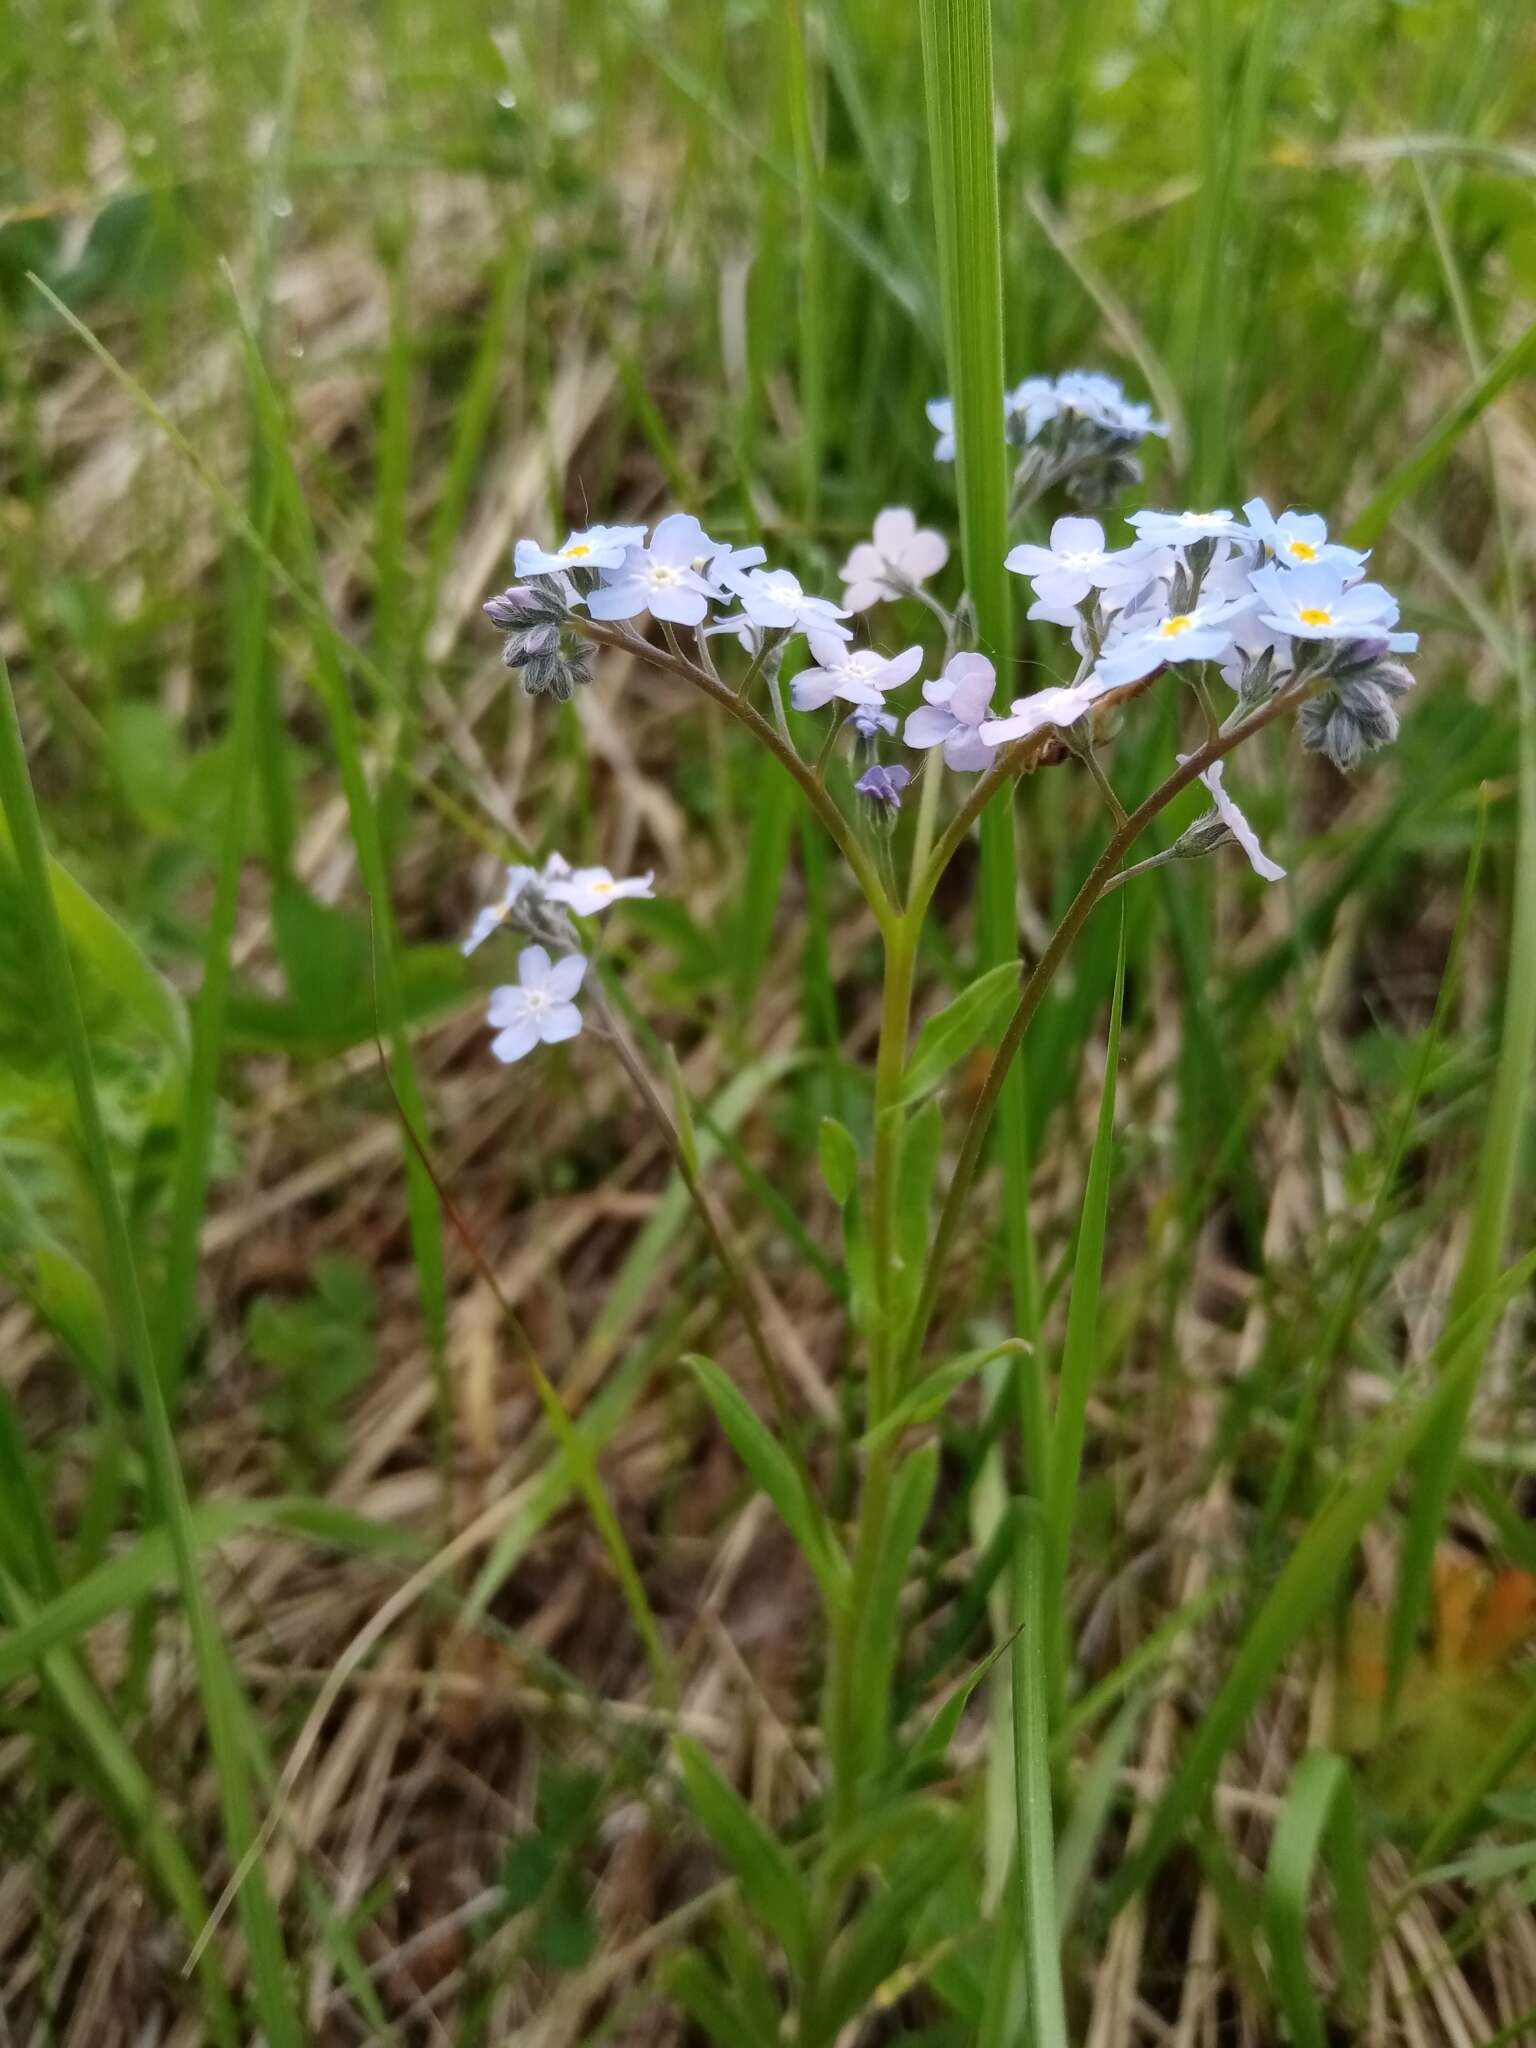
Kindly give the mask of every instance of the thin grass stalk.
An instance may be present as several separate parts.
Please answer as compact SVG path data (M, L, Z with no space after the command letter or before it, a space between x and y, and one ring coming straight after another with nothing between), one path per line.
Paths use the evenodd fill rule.
M976 618L979 643L1007 679L1012 658L1011 595L1003 560L1007 550L1007 457L1004 430L1004 351L1001 241L997 179L990 0L922 0L921 16L930 158L949 382L955 410L956 472L964 573ZM1025 1069L1018 1065L1000 1105L1005 1228L1015 1325L1033 1340L1038 1319L1036 1265L1029 1215L1030 1150ZM1016 840L1011 793L1005 801L988 803L980 821L981 873L978 909L978 962L983 969L1019 957ZM1044 1472L1039 1403L1025 1400L1021 1412L1026 1470L1037 1487Z
M157 1354L172 1409L183 1372L195 1292L217 1104L217 1093L248 820L247 793L253 780L263 708L263 675L266 661L267 583L260 557L241 550L230 571L233 603L233 691L223 825L203 957L201 988L193 1010L191 1054L171 1198L163 1290L159 1309ZM262 468L264 499L256 516L263 535L270 538L273 503L268 473Z
M0 657L0 795L30 916L48 1008L71 1078L89 1181L98 1211L119 1338L140 1406L153 1489L174 1550L178 1586L192 1644L230 1854L243 1860L256 1836L252 1793L240 1730L245 1711L236 1676L200 1575L187 1492L159 1373L128 1227L116 1185L81 1004L48 876L47 854L8 670ZM256 2007L270 2048L301 2048L303 2034L288 1982L281 1931L266 1876L257 1858L239 1892L240 1917L249 1948Z
M1489 472L1509 609L1509 638L1518 724L1517 817L1509 962L1497 1068L1484 1130L1471 1230L1447 1313L1452 1321L1490 1294L1503 1255L1530 1106L1531 1070L1536 1051L1536 684L1524 614L1524 584L1520 550L1498 475L1496 451L1489 445ZM1479 1382L1474 1377L1414 1464L1415 1492L1405 1529L1388 1642L1388 1713L1394 1710L1430 1597L1435 1552L1455 1488L1462 1444ZM1421 189L1478 391L1491 379L1453 251L1428 182L1421 178ZM1473 1342L1486 1345L1497 1326L1489 1315Z

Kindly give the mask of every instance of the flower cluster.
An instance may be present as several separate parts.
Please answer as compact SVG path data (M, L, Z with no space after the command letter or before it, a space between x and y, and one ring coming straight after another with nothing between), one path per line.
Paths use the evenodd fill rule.
M519 951L517 983L497 986L491 993L486 1021L498 1034L492 1039L491 1053L505 1064L521 1059L539 1043L557 1043L578 1035L583 1020L574 1000L582 985L587 965L571 916L590 916L625 898L651 898L654 874L619 879L604 866L574 868L559 853L552 853L540 869L521 864L507 866L501 895L478 911L460 950L468 957L502 928L518 930L535 941ZM562 948L560 957L552 960L549 945Z
M1206 681L1219 676L1236 697L1223 731L1281 695L1277 711L1296 709L1303 744L1348 770L1397 734L1397 702L1413 681L1398 657L1415 649L1417 636L1400 630L1397 599L1366 575L1367 555L1329 537L1323 518L1250 499L1241 510L1134 511L1118 544L1094 516L1058 517L1045 540L1020 543L1005 566L1031 583L1030 618L1064 627L1078 656L1077 674L996 707L993 662L968 646L966 599L951 612L926 586L948 563L947 543L905 507L886 508L842 564L842 603L808 592L791 571L766 565L763 549L715 541L691 514L670 513L654 527L593 525L553 549L520 539L514 561L522 581L484 607L508 637L504 657L533 693L566 697L589 676L592 639L640 647L633 621L658 621L675 652L679 630L697 636L692 675L718 695L722 686L709 646L717 635L734 637L752 659L740 690L765 678L787 746L781 664L790 641L804 635L810 659L788 678L788 701L800 714L835 709L865 756L853 785L869 819L890 823L916 778L911 767L885 757L894 741L927 758L919 773L984 773L1015 743L1040 739L1077 754L1094 746L1097 716L1171 671L1194 681L1210 731L1217 717ZM501 899L480 912L463 950L471 952L505 924L529 935L516 987L496 990L491 1013L503 1059L576 1032L583 965L572 921L624 896L650 895L651 876L617 880L605 869L573 870L556 855L541 869L510 867ZM1076 372L1027 380L1006 395L1007 438L1021 453L1016 504L1056 481L1085 496L1127 480L1138 442L1167 428L1109 377ZM1199 777L1214 807L1172 849L1188 855L1235 842L1264 879L1281 877L1227 788L1219 758ZM857 645L848 619L916 599L942 623L946 645L937 673L923 678L925 647ZM928 405L941 460L954 455L952 406L942 399ZM822 777L839 732L832 726L815 771Z
M1059 482L1080 502L1103 504L1140 479L1141 472L1135 451L1146 435L1167 436L1168 424L1155 418L1148 403L1129 399L1116 379L1099 372L1069 371L1056 378L1029 377L1004 395L1004 426L1010 444L1021 451L1014 479L1015 500L1031 499ZM946 397L929 401L926 414L939 436L933 458L942 462L955 459L954 403Z

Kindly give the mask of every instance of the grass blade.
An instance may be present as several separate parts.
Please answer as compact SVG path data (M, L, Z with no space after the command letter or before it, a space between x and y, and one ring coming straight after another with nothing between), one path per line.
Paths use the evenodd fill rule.
M1044 1504L1048 1568L1045 1608L1046 1652L1057 1719L1064 1707L1066 1686L1066 1579L1090 1392L1098 1367L1099 1309L1113 1149L1114 1118L1125 978L1126 934L1124 899L1122 895L1119 946L1106 1049L1105 1075L1080 1220Z
M161 1384L123 1207L115 1183L85 1025L50 880L47 856L7 668L0 660L0 795L27 898L48 1007L71 1075L89 1179L99 1214L121 1344L139 1400L156 1500L175 1551L178 1584L192 1643L230 1851L238 1860L256 1838L252 1794L240 1731L244 1712L234 1671L200 1576L188 1497ZM264 1870L256 1860L239 1892L240 1915L249 1948L256 2003L270 2048L301 2048L302 2032L287 1980L281 1932Z
M1263 1918L1273 1964L1275 1991L1297 2048L1327 2048L1328 2030L1313 1981L1307 1951L1307 1912L1314 1874L1326 1843L1330 1851L1335 1893L1334 1923L1345 1962L1347 1989L1352 2000L1362 1994L1369 1963L1371 1924L1365 1858L1353 1782L1344 1759L1321 1750L1304 1755L1293 1775L1274 1831L1264 1885Z
M1016 1557L1015 1610L1019 1625L1011 1647L1012 1710L1017 1837L1016 1862L1022 1906L1022 1941L1028 2015L1027 2048L1068 2048L1061 1970L1049 1754L1048 1662L1046 1576L1049 1569L1049 1540L1042 1518L1027 1505L1020 1518Z

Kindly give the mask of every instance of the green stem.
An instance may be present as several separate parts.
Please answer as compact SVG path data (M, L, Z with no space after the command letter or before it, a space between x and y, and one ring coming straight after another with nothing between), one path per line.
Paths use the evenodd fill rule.
M945 1200L918 1303L897 1370L898 1381L904 1380L916 1364L936 1300L939 1281L951 1254L990 1123L1013 1060L1034 1015L1083 924L1112 883L1121 859L1153 818L1204 771L1262 729L1296 709L1325 682L1315 676L1304 685L1278 694L1242 723L1210 739L1171 773L1113 833L1026 979L1018 1003L1003 1036L967 1128ZM946 847L943 841L929 865L933 883L943 868L937 864ZM982 780L989 783L1000 772L997 766Z
M900 1101L906 1058L919 926L901 917L886 937L881 1024L875 1076L871 1240L878 1320L870 1344L870 1376L866 1428L874 1428L885 1418L901 1389L895 1370L899 1341L896 1319L899 1293L895 1268L895 1218L903 1123Z
M241 1729L247 1711L224 1642L200 1576L190 1506L159 1373L127 1223L117 1188L81 1005L49 878L46 848L8 671L0 658L0 796L30 917L51 1019L72 1081L85 1159L99 1214L118 1335L139 1401L155 1498L166 1525L195 1659L230 1851L241 1858L255 1839L254 1810ZM264 1873L256 1866L238 1896L261 2024L271 2048L300 2048L301 2033L287 1978L280 1926Z

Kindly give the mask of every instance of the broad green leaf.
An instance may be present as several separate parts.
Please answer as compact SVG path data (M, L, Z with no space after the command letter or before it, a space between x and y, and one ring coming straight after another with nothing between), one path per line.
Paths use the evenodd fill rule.
M774 1833L721 1774L701 1746L691 1737L679 1734L674 1745L685 1790L693 1812L741 1884L746 1901L777 1938L797 1975L805 1971L813 1936L805 1880Z
M848 1586L847 1562L837 1547L821 1511L806 1490L791 1458L731 1381L714 1362L698 1354L689 1354L683 1361L693 1371L720 1424L756 1485L767 1495L785 1523L829 1599L839 1606L846 1601Z
M998 1031L1018 995L1018 968L1013 960L1002 962L980 975L965 991L923 1025L918 1035L903 1080L901 1101L909 1104L933 1088L956 1063Z

